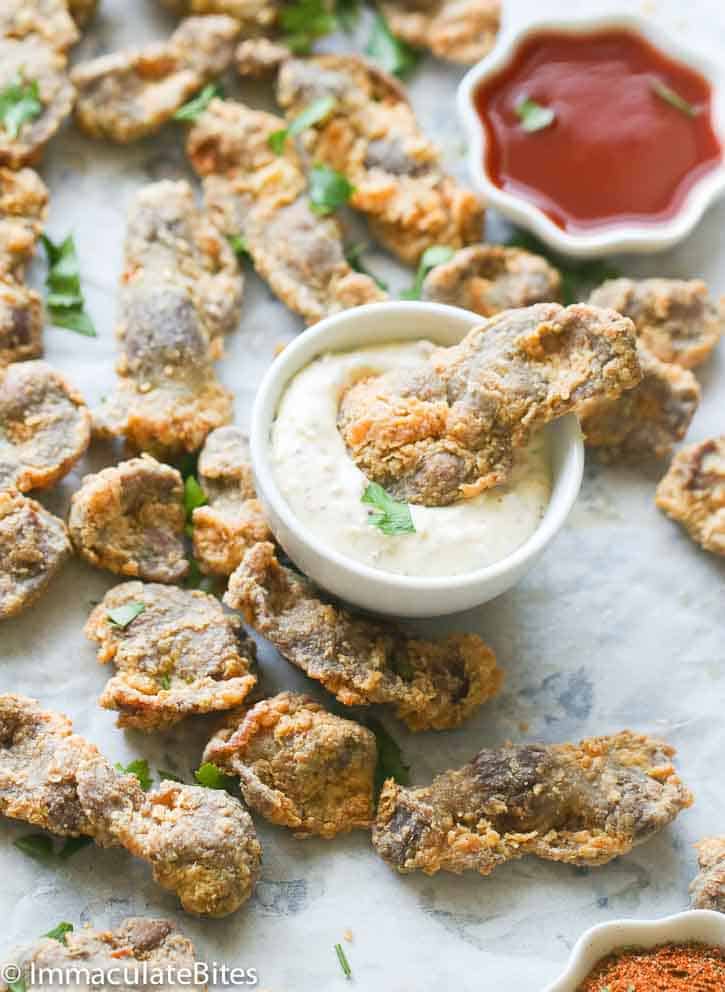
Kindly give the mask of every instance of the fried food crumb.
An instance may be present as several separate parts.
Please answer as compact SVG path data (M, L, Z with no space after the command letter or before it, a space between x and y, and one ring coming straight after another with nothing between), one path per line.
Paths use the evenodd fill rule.
M703 838L696 846L698 853L698 862L700 870L690 887L692 907L696 909L707 909L725 913L725 836Z
M373 817L373 791L377 752L374 733L359 724L328 712L310 697L290 692L282 692L229 719L225 727L212 738L205 751L203 760L213 762L228 774L238 776L243 796L247 804L272 822L293 829L297 836L317 835L327 839L356 828L368 829Z
M656 503L669 517L683 525L693 540L705 550L720 555L725 555L725 434L721 436L688 446L676 453L668 471L657 487Z
M272 543L259 543L250 549L232 576L223 602L241 612L246 622L275 645L281 655L323 686L345 705L390 704L411 730L446 729L460 725L500 689L502 675L492 650L475 634L453 634L439 641L427 641L407 635L391 622L358 616L328 598L307 579L278 563Z

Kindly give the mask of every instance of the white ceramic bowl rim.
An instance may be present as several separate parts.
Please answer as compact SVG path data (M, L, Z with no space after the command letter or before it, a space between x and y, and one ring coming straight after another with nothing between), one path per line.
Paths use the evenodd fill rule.
M262 422L262 413L270 395L278 391L277 406L286 385L301 367L297 363L297 356L309 348L311 335L326 333L333 322L352 312L361 317L382 306L396 308L403 319L409 318L422 310L465 318L472 323L482 322L483 318L464 309L436 303L406 301L389 301L364 305L323 320L288 344L267 371L258 389L253 407L250 446L254 474L261 478L260 488L286 526L299 534L306 543L321 550L327 558L362 578L384 584L390 589L430 591L441 589L466 590L508 572L521 563L538 554L561 527L578 495L584 464L583 444L577 417L569 415L558 420L559 429L566 430L567 464L561 474L565 477L565 485L561 488L556 512L549 512L550 503L539 526L529 539L508 556L483 568L453 576L425 577L402 575L374 568L345 555L327 545L321 548L319 538L304 526L288 504L278 487L270 463L268 425ZM305 364L334 349L327 343L306 360ZM287 373L280 389L279 380L283 373Z
M706 172L691 186L676 213L668 218L643 222L617 222L579 231L567 231L555 224L536 204L522 196L503 190L493 183L484 166L486 135L475 106L475 94L482 82L497 74L509 64L522 43L532 35L545 31L584 35L619 28L635 33L672 58L700 72L710 83L713 95L713 125L725 151L725 87L722 82L722 73L710 59L684 46L653 23L635 15L618 14L599 16L574 15L564 18L541 18L502 32L492 52L469 70L459 85L457 97L459 116L469 139L468 166L473 182L491 204L509 218L532 231L544 241L559 251L584 257L620 251L650 251L669 247L689 234L715 198L725 192L725 160Z

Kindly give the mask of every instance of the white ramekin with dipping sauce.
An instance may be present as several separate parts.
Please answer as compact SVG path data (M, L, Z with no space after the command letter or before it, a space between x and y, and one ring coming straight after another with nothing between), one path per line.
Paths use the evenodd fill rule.
M442 578L406 576L373 568L327 547L301 523L285 499L275 479L271 453L271 433L278 405L287 385L297 373L323 354L401 341L427 339L446 346L458 343L471 328L482 322L480 316L461 309L434 303L412 302L386 302L358 307L324 319L294 340L271 364L258 390L253 408L250 435L251 458L258 494L277 539L291 559L308 576L331 593L359 607L379 613L404 617L433 617L473 608L496 597L521 579L563 525L577 497L581 483L584 460L583 442L577 418L571 414L547 426L551 468L551 496L542 520L531 537L509 556L482 569Z
M632 920L622 919L600 924L586 931L579 939L572 950L569 960L562 974L541 992L576 992L581 983L587 978L598 962L612 953L628 947L651 948L663 944L696 942L725 948L725 914L707 910L691 910L657 920Z
M476 93L481 85L511 65L520 46L528 39L542 32L582 35L620 29L640 36L665 55L699 72L710 85L712 93L712 119L721 144L725 149L725 72L701 55L691 51L647 19L624 14L598 17L547 18L503 31L491 53L468 71L459 85L457 98L459 115L468 141L468 168L472 183L490 205L515 224L527 229L559 253L579 257L599 257L617 252L650 253L668 249L689 235L710 205L725 192L725 162L696 180L673 216L641 223L620 222L579 230L565 230L550 219L544 211L523 195L501 189L490 177L484 164L486 160L486 134L475 104Z

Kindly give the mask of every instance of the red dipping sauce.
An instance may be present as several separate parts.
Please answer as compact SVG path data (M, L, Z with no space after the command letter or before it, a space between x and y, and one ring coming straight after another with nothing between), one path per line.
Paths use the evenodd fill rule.
M721 163L722 149L712 122L710 84L699 72L672 59L635 33L620 29L586 34L540 31L523 42L506 68L480 85L475 94L475 105L487 134L486 170L494 185L532 201L564 230L579 230L625 222L659 221L675 215L695 181ZM517 109L524 97L554 111L553 124L533 132L525 131ZM692 113L679 109L661 95L663 86L690 105Z

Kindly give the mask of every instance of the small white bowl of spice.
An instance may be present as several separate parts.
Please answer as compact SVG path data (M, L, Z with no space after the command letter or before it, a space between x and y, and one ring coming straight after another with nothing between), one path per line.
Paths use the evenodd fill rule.
M359 307L327 318L302 334L276 358L259 387L254 406L250 435L251 458L258 492L275 535L288 555L306 575L333 594L360 607L380 613L408 617L437 616L468 609L494 598L521 579L564 523L576 499L583 472L583 444L577 418L570 414L550 423L517 452L514 467L506 483L446 506L410 505L391 498L381 486L371 483L350 455L337 424L342 395L360 379L418 366L440 347L458 344L482 319L467 311L435 303L389 302Z
M617 920L592 927L581 936L572 950L568 964L560 977L541 992L646 992L663 988L670 992L694 992L701 989L714 992L725 989L725 915L711 910L691 910L657 920Z

